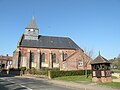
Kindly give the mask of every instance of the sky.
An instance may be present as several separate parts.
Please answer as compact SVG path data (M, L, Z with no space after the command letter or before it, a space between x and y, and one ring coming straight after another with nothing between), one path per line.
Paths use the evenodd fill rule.
M5 54L13 55L13 51L16 49L18 41L19 40L22 33L24 33L26 27L29 23L33 15L39 29L39 33L40 35L53 36L62 36L69 37L73 40L84 50L89 51L93 50L93 58L95 58L98 54L100 50L101 55L108 59L110 59L116 57L120 54L120 0L0 0L0 55L7 55Z

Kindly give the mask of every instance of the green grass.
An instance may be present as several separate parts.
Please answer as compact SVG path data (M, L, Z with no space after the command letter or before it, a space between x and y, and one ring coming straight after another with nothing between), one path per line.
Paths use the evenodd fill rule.
M113 79L117 79L118 78L114 76L110 77Z
M90 76L87 78L84 77L86 76L64 76L62 77L58 77L53 79L58 80L70 81L77 82L82 81L86 81L90 82L91 80L91 76Z
M86 79L84 75L81 76L66 76L54 78L54 80L57 80L70 81L79 83L86 84L93 82L90 80L92 79L91 75L87 78ZM108 82L106 83L96 83L99 85L108 86L113 87L120 88L120 82ZM112 79L116 79L116 77L112 76Z
M109 82L107 83L98 83L98 85L100 85L107 86L120 88L120 82Z

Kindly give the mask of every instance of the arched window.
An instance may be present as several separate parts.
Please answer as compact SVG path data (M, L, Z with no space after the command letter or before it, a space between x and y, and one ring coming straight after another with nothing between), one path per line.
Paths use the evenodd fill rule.
M64 58L67 58L67 53L65 53L64 56Z
M30 61L33 62L34 62L34 53L32 51L30 54Z
M56 54L54 54L56 53L52 54L52 60L55 64L56 62Z
M19 52L18 63L18 69L21 65L21 52Z
M63 53L63 59L64 61L67 57L67 53Z
M42 53L41 56L41 61L44 62L45 62L45 53Z

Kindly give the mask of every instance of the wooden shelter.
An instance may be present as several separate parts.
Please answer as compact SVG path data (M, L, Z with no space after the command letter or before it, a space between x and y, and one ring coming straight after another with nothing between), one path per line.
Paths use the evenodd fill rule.
M106 59L100 55L100 54L99 52L99 56L98 56L91 62L92 72L92 81L95 82L112 82L111 75L110 66L110 62Z

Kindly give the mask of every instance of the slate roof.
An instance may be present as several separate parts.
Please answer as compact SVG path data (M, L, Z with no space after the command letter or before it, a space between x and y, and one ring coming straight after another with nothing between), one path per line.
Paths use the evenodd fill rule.
M111 63L109 61L100 55L96 57L91 63L91 64L95 64L104 63Z
M22 38L20 43L19 46L25 47L40 48L49 48L64 49L80 49L80 48L74 41L67 37L59 37L49 36L45 36L39 35L38 40L30 40L24 39L24 35L23 34L23 38Z
M33 16L30 22L26 28L32 29L30 28L34 29L38 29L36 23L34 19L34 16Z

